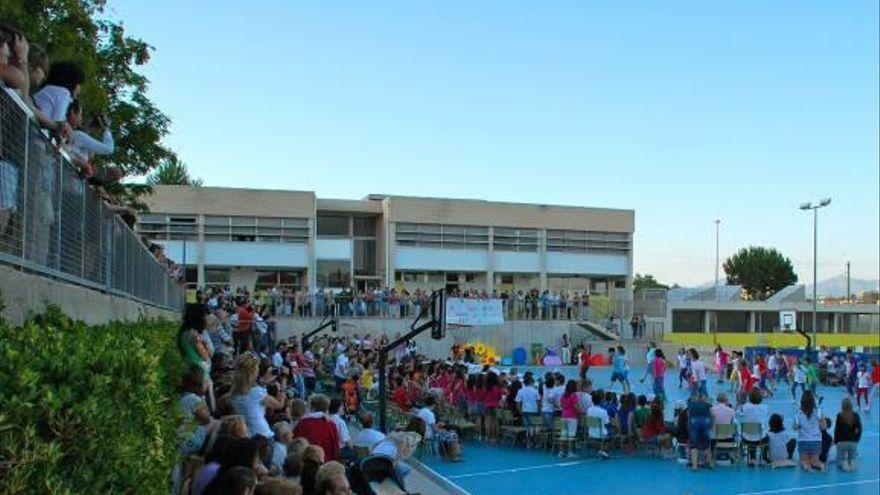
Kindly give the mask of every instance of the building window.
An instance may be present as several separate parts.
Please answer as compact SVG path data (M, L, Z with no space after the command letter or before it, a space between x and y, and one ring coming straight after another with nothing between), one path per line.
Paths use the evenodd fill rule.
M485 250L488 245L488 227L452 225L430 224L398 223L396 227L397 245L430 248L456 249L454 250L470 249Z
M475 274L473 273L466 273L465 276L465 282L474 282L475 278Z
M501 284L510 285L514 284L514 276L512 275L501 275L500 278L500 282Z
M350 217L345 216L323 215L318 215L317 220L317 236L350 236Z
M373 217L353 217L353 235L357 237L375 237L376 233L376 219Z
M334 288L338 289L347 288L351 286L350 262L337 260L318 260L316 264L316 274L317 284L319 288Z
M307 219L287 218L212 216L206 216L204 224L204 236L206 241L213 241L226 242L230 241L243 242L262 242L307 243L309 235Z
M300 273L289 271L257 271L257 278L255 286L255 290L268 290L276 287L287 288L298 288L300 285Z
M205 269L205 285L210 286L225 286L230 284L230 269Z
M193 215L175 215L153 214L145 214L138 217L137 231L141 234L150 239L157 240L198 240L198 230L197 217Z
M354 251L353 256L355 275L376 275L376 240L354 239Z
M458 283L459 281L459 274L457 273L447 273L446 276L446 281L449 282Z
M630 247L628 233L585 231L557 230L547 230L547 252L559 252L580 254L591 253L619 254L627 252Z
M538 248L538 229L525 229L502 227L496 227L494 231L493 240L493 246L495 250L504 251L527 252L537 252Z

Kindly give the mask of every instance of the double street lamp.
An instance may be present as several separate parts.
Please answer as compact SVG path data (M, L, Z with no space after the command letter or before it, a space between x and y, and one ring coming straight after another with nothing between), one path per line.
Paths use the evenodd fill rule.
M812 334L811 346L817 346L816 334L817 330L817 214L818 210L831 204L831 198L825 198L815 204L809 202L802 204L799 208L805 211L812 210L814 218L813 229L813 295Z

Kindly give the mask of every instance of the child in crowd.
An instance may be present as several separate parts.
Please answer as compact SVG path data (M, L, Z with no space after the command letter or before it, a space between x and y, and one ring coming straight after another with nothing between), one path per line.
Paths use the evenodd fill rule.
M857 373L857 386L856 390L857 404L858 408L863 411L867 409L869 404L868 395L871 385L871 375L867 370L866 363L859 363L859 370ZM862 405L862 399L864 396L865 402L864 409Z
M648 405L648 401L646 395L639 395L636 399L636 407L634 416L635 416L636 427L640 429L646 424L650 409Z
M853 410L852 400L848 397L844 397L841 403L841 410L837 415L834 432L834 442L837 447L837 458L838 466L844 471L849 472L855 469L856 452L858 443L862 433L862 427L859 414Z
M798 447L801 468L807 471L822 471L824 467L819 458L821 450L822 437L820 425L820 416L813 393L806 390L801 396L800 407L796 413L794 421L794 428L797 432Z
M359 408L358 387L358 382L360 377L356 375L352 375L343 383L342 388L344 403L344 411L346 415L353 415L357 414Z
M666 425L663 414L663 400L659 397L655 397L650 406L650 410L645 423L641 430L641 434L642 442L655 446L662 450L667 450L670 446L670 435L666 433Z
M527 372L523 379L523 387L518 390L515 397L515 401L519 408L522 418L524 427L526 428L527 446L531 446L533 437L536 431L536 419L539 413L540 394L534 384L534 379L531 373Z
M679 370L678 381L678 388L681 389L684 383L688 382L689 378L690 368L690 361L685 349L683 347L679 349L677 356Z
M625 443L624 447L627 451L631 451L635 449L635 442L637 438L637 427L635 414L636 412L636 398L634 394L630 392L622 395L620 402L620 409L618 413L620 433Z
M880 363L876 359L872 361L871 379L873 384L870 392L868 398L868 412L872 411L872 406L874 398L880 397Z
M772 467L784 467L795 466L796 464L792 459L794 451L796 447L796 441L784 427L783 417L779 414L775 413L769 417L769 431L767 437L767 449L768 453L767 457Z
M574 380L569 380L565 386L564 392L560 398L561 414L563 425L562 431L560 433L563 438L576 438L578 427L578 415L583 412L580 408L579 399L577 395L577 382ZM573 446L573 442L563 442L562 445L569 450L565 453L560 450L559 456L570 458L576 457L572 450Z

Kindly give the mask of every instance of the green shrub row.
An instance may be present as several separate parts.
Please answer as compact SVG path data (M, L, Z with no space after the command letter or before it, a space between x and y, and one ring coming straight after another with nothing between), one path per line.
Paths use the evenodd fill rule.
M167 494L170 490L170 473L176 458L176 387L184 367L175 344L176 323L154 320L91 326L70 320L56 308L49 308L45 314L20 327L12 327L0 320L0 493L102 494L107 493Z

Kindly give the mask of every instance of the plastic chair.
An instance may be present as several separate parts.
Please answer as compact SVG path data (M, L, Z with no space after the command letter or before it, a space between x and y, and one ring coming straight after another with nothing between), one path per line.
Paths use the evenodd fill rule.
M730 458L731 465L738 460L740 450L740 446L736 438L736 429L734 424L730 423L726 424L716 424L715 429L714 438L716 439L714 453L715 459L717 464L719 454L727 454Z
M558 446L559 452L562 452L562 447L567 446L568 451L573 451L576 447L578 443L578 439L576 435L572 437L566 436L563 434L565 426L564 421L560 418L555 418L553 444L551 452L556 451Z
M761 423L753 422L744 422L741 426L743 439L747 436L755 438L764 438L763 426ZM750 445L744 439L742 443L746 450L746 457L748 460L748 450L755 449L755 458L758 465L762 465L762 446L758 443L753 443Z
M604 426L600 417L592 417L586 416L586 437L585 445L588 447L594 447L598 451L606 451L609 442L613 442L614 437L608 435L602 436L593 436L589 433L595 430L602 431L605 425Z

